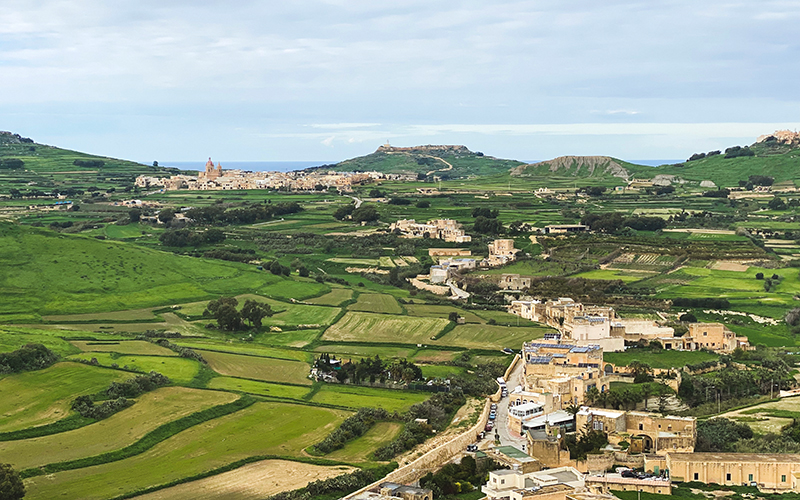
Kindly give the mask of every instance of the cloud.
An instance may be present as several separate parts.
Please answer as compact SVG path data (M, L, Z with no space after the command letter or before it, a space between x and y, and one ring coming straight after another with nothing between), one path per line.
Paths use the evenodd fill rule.
M331 136L322 140L321 143L322 144L328 147L332 147L333 146L333 142L335 138L335 136Z

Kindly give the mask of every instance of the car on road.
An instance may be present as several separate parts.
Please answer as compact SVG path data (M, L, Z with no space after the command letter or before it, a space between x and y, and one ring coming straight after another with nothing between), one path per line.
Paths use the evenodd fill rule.
M490 405L490 409L493 411L496 411L497 409L497 404L493 403Z
M489 423L488 421L485 427L485 432L490 432L493 428L494 425L493 422L490 421Z
M469 452L476 452L478 449L478 445L476 444L469 444L471 445L467 445L467 447L466 451Z
M496 418L496 413L492 412L489 415L489 420L495 420Z

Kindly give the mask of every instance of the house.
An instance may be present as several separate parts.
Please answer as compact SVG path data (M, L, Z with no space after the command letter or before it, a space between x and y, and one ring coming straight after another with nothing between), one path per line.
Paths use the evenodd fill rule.
M698 350L703 349L728 353L733 351L738 347L745 350L752 349L746 336L738 336L733 332L729 330L721 323L692 323L688 325L688 332L679 338L675 338L674 342L670 342L670 348L665 343L664 348L691 350Z
M590 229L587 225L573 224L563 224L561 225L549 225L545 226L544 231L545 234L561 234L582 232L586 232Z
M583 489L585 485L584 477L579 471L572 467L559 467L551 469L525 473L519 470L504 470L490 471L487 483L480 488L489 500L535 498L543 500L565 500L566 495Z
M516 260L516 254L522 250L515 248L515 244L513 239L497 239L488 245L489 251L489 256L481 264L490 267L495 267L503 265Z
M531 286L531 278L527 277L522 277L518 274L501 274L497 285L503 290L523 290Z
M664 416L657 414L643 412L611 410L583 406L576 415L576 428L581 429L588 427L595 430L599 430L607 433L612 444L627 440L630 444L629 451L633 453L654 453L660 455L664 455L669 452L694 452L696 437L696 418L690 417Z
M679 482L688 481L698 481L708 484L731 485L753 485L758 487L760 491L780 493L789 491L800 492L800 454L734 453L671 453L666 454L666 466L673 481Z

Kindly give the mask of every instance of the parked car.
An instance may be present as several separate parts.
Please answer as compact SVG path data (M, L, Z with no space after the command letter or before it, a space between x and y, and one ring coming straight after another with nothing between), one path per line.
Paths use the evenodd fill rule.
M479 449L478 448L477 444L469 444L471 445L467 445L467 447L466 451L469 452L475 452Z
M489 423L488 421L485 427L485 432L490 432L493 428L493 422L490 421Z
M494 413L490 413L489 418L489 420L495 420L496 418L496 414Z
M497 405L494 403L493 402L490 406L490 408L493 412L494 411L497 409Z

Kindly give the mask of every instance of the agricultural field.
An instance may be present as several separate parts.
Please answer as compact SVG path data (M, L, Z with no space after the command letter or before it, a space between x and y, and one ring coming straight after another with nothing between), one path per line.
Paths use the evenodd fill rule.
M112 367L116 365L120 368L145 374L154 371L160 373L176 383L188 383L196 376L200 369L200 363L194 360L172 356L167 357L159 356L135 355L119 355L113 352L90 352L72 356L67 359L89 361L95 358L101 367ZM137 373L127 373L129 379Z
M478 325L466 324L459 325L439 339L429 342L429 344L464 347L474 349L497 349L510 348L518 350L523 343L534 339L543 338L545 333L553 330L546 327L507 327L495 325Z
M89 395L105 388L113 381L120 381L130 378L132 374L120 371L104 369L71 362L62 362L45 369L0 377L0 392L3 396L0 400L0 432L13 431L52 423L67 416L72 400L79 395ZM57 380L57 384L52 383Z
M379 422L363 435L356 439L347 443L344 448L325 455L326 459L350 462L364 462L369 461L371 453L378 448L389 443L399 434L402 429L402 424L395 422Z
M439 305L415 304L406 304L405 307L409 316L428 317L442 318L447 319L450 313L455 312L465 319L466 323L484 323L486 320L474 312L457 308L453 306Z
M800 419L800 397L790 397L776 401L772 401L747 408L725 413L719 416L732 419L746 424L751 427L754 431L761 433L778 433L783 427L792 423L794 419Z
M347 310L356 311L391 314L402 314L403 310L401 306L393 296L386 294L365 294L359 294L356 303L349 305Z
M136 355L155 356L177 356L177 354L170 350L150 342L134 340L132 341L71 341L70 343L79 349L83 352L114 352L120 354Z
M166 387L141 395L132 406L104 420L70 431L48 436L21 440L0 442L0 455L18 469L42 466L46 464L92 456L125 447L135 442L162 424L210 407L234 401L236 396L230 393L173 387Z
M683 366L697 364L709 361L714 361L719 359L719 355L704 351L678 351L670 350L654 351L647 349L629 349L624 352L605 352L603 355L603 360L618 366L626 366L635 361L639 361L648 365L652 368L668 369L669 368L682 368Z
M177 339L175 343L178 345L202 351L216 351L235 354L246 354L257 356L299 361L308 361L310 355L303 351L292 349L284 349L266 346L251 342L238 342L209 339Z
M333 288L331 291L323 295L306 300L306 302L317 305L338 306L344 302L350 300L353 294L353 290L348 288Z
M342 319L325 331L322 338L331 341L347 341L380 342L412 344L426 343L449 324L448 320L437 318L422 318L376 314L360 312L348 312Z
M278 398L301 400L309 393L309 388L293 385L286 385L232 377L213 377L207 386L210 389L214 389L226 391L240 392L262 396Z
M29 499L103 499L159 485L214 469L245 458L264 455L301 456L303 449L325 437L347 416L346 412L330 409L279 403L258 403L229 415L196 425L158 444L148 451L126 459L101 465L30 478L25 481Z
M430 397L430 393L407 391L403 390L383 389L364 387L333 384L323 385L319 391L315 393L311 400L313 402L342 406L355 409L362 407L378 407L383 408L390 412L395 411L405 411L412 405L423 401Z
M311 385L309 377L310 367L307 363L282 359L207 351L201 353L212 369L222 375L233 377L247 378L272 382L306 385Z
M137 500L214 500L222 498L229 500L261 500L279 492L301 488L310 482L326 479L354 471L356 468L338 465L334 466L323 466L283 460L262 460L212 477L190 482L136 497ZM365 453L383 443L379 440L375 440L372 448L360 449L356 446L350 447L350 461L357 461ZM371 431L357 441L367 438ZM383 425L378 423L375 428Z

